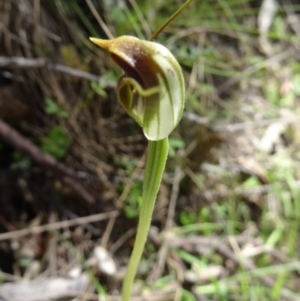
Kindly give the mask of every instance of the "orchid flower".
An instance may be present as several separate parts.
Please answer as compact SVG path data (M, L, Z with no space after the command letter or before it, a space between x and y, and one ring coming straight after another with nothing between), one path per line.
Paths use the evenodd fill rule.
M142 128L144 133L148 140L156 141L166 138L178 124L182 116L184 105L184 81L181 69L177 61L170 51L161 44L149 41L141 40L135 37L129 36L123 36L110 40L106 40L91 38L91 41L110 52L112 59L123 69L124 74L119 80L117 88L117 96L119 101L127 112Z

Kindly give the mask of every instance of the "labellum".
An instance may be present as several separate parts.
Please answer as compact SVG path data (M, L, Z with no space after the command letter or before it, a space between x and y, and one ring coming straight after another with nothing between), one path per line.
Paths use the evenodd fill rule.
M178 124L182 116L184 106L185 92L183 75L179 64L170 51L162 45L155 42L142 40L131 36L122 36L111 40L106 40L91 38L91 41L102 48L108 50L111 54L112 59L123 69L124 75L119 79L117 89L117 96L120 103L124 107L128 114L134 118L142 128L145 135L149 140L160 140L166 138Z

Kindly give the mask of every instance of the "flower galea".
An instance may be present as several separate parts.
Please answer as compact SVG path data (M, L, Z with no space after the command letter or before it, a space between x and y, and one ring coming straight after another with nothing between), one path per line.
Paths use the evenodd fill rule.
M91 38L92 42L111 53L111 57L119 66L124 71L124 75L119 79L117 87L117 96L118 100L130 116L133 117L142 128L145 135L148 139L156 141L166 138L178 124L182 116L184 105L185 94L184 81L180 65L170 51L162 45L156 42L141 40L135 37L129 36L122 36L114 39L108 40Z

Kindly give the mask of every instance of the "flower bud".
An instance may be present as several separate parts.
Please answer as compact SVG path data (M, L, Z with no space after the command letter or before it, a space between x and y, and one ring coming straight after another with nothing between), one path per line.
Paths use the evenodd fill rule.
M160 140L166 138L178 124L182 116L184 106L185 92L184 81L180 65L170 51L162 45L154 42L142 40L131 36L122 36L111 40L106 40L91 38L91 41L110 52L112 59L123 69L124 74L119 80L117 88L117 95L118 99L129 115L133 117L139 124L142 128L145 135L149 140Z

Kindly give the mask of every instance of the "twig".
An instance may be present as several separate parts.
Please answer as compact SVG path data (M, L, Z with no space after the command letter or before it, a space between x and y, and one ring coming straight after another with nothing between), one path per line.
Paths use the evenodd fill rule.
M292 47L291 47L286 50L265 60L263 64L260 62L253 65L244 70L242 73L238 73L237 75L232 77L221 85L218 89L218 93L220 94L226 91L232 86L241 80L241 79L251 75L256 72L262 69L267 67L271 67L276 63L278 63L295 54L296 53L296 49Z
M219 252L224 256L227 258L231 259L234 263L239 264L244 268L249 271L257 269L257 268L254 264L250 258L240 258L234 254L228 246L224 245L219 245L218 248ZM271 277L267 276L263 276L262 279L263 282L268 286L273 287L275 283L275 282Z
M229 196L230 195L241 195L245 197L249 197L254 195L258 195L270 192L274 186L275 185L269 184L265 185L263 185L255 187L245 188L241 188L239 187L235 189L231 190L224 189L223 191L213 190L209 190L204 192L201 195L205 197L207 201L212 201L216 199L217 198L225 198ZM300 188L300 181L295 181L294 183L295 187Z
M136 233L136 229L135 228L131 228L126 232L111 246L109 250L110 254L114 254L126 241Z
M135 11L137 16L138 16L140 22L143 27L144 30L146 34L146 36L150 37L151 35L151 30L148 23L145 18L142 12L139 7L139 6L136 2L136 0L129 0L129 1L131 5Z
M252 128L262 127L266 127L274 123L280 123L288 125L289 124L298 123L300 120L300 116L294 116L272 119L266 119L254 121L247 122L243 122L228 124L220 124L214 125L212 121L205 117L202 117L194 113L188 112L183 113L183 118L194 122L198 124L206 127L213 131L218 132L235 132L245 130Z
M120 196L117 201L117 206L121 209L126 198L130 192L132 187L136 180L139 176L143 167L144 167L146 158L147 150L145 150L145 151L137 163L135 168L128 182L124 188Z
M113 228L115 224L116 218L118 216L112 216L109 220L105 230L102 236L101 243L101 247L105 248L106 250L109 240L110 236L112 232Z
M216 236L205 237L203 236L191 236L182 238L182 237L175 239L169 240L168 242L170 246L183 248L189 252L196 252L200 254L207 254L208 250L216 250L223 256L231 260L236 264L242 266L246 270L250 272L258 269L256 265L253 262L251 258L237 254L231 249L229 245L230 241L234 239L236 244L243 244L249 242L251 238L253 239L252 243L257 244L258 239L246 234L242 234L240 235L221 238ZM281 295L287 299L292 301L298 300L294 294L287 289L283 287L281 291ZM275 284L275 280L271 277L267 275L261 275L261 280L269 287L273 288Z
M219 199L226 198L233 195L237 195L253 199L254 196L260 196L267 193L271 192L274 187L274 184L269 184L261 185L253 187L246 188L242 187L238 187L230 190L226 188L210 190L206 189L202 189L205 187L200 186L196 178L187 166L184 170L185 174L189 176L191 180L195 183L195 185L199 187L200 192L197 193L197 197L204 197L207 201L211 202L215 202ZM300 181L294 181L294 185L300 190ZM287 187L285 183L282 183L283 187ZM190 195L190 197L196 196L196 195ZM232 169L233 167L229 165L230 168Z
M86 224L82 226L85 229L90 233L95 236L99 236L102 232L102 228L101 230L97 227L94 226L90 224ZM63 211L63 215L67 217L65 218L74 219L79 218L79 216L74 213L70 210L69 210L64 207L60 205L59 206L59 211L60 209L62 213Z
M110 30L109 29L106 24L102 19L100 15L98 13L96 9L91 0L86 0L86 2L88 5L92 13L98 22L100 26L105 33L109 39L113 39L114 37Z
M165 226L166 230L170 230L172 228L174 220L176 203L178 198L179 192L179 186L182 179L183 175L182 169L180 165L177 165L175 169L174 177L171 194L168 211L167 219L166 224ZM179 151L178 154L180 153Z
M54 158L47 154L42 152L40 149L10 126L2 120L0 118L0 138L10 145L24 153L34 160L37 164L41 165L54 172L62 181L73 189L77 193L87 202L91 204L95 204L95 198L80 182L73 178L77 175L70 169L61 163L57 162Z
M76 69L61 64L57 64L50 62L44 58L36 58L14 57L6 57L0 56L0 67L7 67L30 68L44 68L55 71L67 74L71 76L81 78L92 81L97 81L97 82L101 81L102 77L100 76ZM117 85L112 82L106 82L106 86L113 88Z
M103 213L87 216L73 219L44 225L31 227L25 229L13 231L8 232L0 234L0 241L6 240L9 239L16 239L16 238L28 235L33 234L41 233L47 231L52 231L70 227L84 224L94 222L101 221L106 219L113 218L117 217L119 213L116 211L112 211L107 213Z

